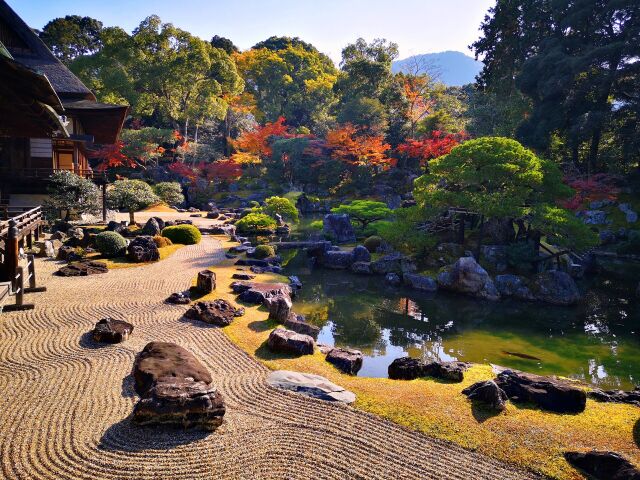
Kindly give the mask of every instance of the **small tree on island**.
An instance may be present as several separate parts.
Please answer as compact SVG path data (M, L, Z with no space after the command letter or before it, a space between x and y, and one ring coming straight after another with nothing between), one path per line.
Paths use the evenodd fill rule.
M99 192L97 186L91 181L68 171L59 171L50 176L47 188L49 198L44 202L43 206L47 216L54 218L62 217L63 220L68 220L72 214L97 214L100 210Z
M126 210L130 216L130 224L135 224L134 213L139 210L143 209L157 203L159 199L150 186L146 182L139 180L125 180L117 180L107 194L107 202L111 208L122 210Z
M522 225L527 224L527 237L533 239L534 248L538 247L541 234L556 234L559 244L581 248L593 244L595 240L593 232L569 212L554 205L557 200L570 197L573 191L562 182L561 173L557 166L551 162L538 157L515 140L499 137L484 137L466 142L453 148L450 153L429 162L429 173L416 179L414 186L414 197L421 207L436 212L453 207L466 210L480 216L479 252L482 239L482 229L486 219L520 219Z
M367 200L354 200L349 204L344 204L331 209L331 213L342 214L347 214L353 220L359 223L363 231L370 223L385 219L391 216L393 212L385 203L377 201Z
M274 218L277 213L283 218L295 222L299 222L299 213L297 207L287 198L274 196L266 199L265 201L265 205L262 209L265 213Z
M170 206L174 206L183 203L185 199L183 194L181 185L177 182L163 182L156 184L153 188L154 193L158 196L160 200L164 202Z

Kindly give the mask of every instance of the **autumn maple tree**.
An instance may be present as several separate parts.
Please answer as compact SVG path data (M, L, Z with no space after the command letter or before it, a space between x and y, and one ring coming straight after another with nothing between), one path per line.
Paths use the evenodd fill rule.
M388 168L394 164L394 160L388 157L386 152L391 148L389 144L385 143L383 137L379 135L360 134L357 128L351 124L346 124L329 131L326 135L326 143L331 152L332 157L346 162L352 165L374 167Z
M223 159L207 165L203 168L209 180L221 182L226 182L236 180L242 176L242 165L231 159Z
M288 129L285 123L285 117L280 117L274 122L268 122L264 125L259 127L254 130L245 132L237 139L233 143L234 147L239 151L265 157L270 157L272 152L269 139L274 136L282 136L286 134Z
M97 171L104 172L110 168L123 167L136 168L136 162L123 153L124 144L121 140L114 144L104 145L99 149L90 153L89 156L92 158L96 158L100 160L96 168Z
M468 138L465 132L451 133L447 133L439 131L433 131L430 136L420 139L408 139L397 147L397 152L411 158L418 159L421 165L425 166L429 160L437 158L447 154L457 145Z

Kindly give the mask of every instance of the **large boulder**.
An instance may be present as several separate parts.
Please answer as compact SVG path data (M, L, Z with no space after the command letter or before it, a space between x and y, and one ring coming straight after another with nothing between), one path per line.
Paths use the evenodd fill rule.
M166 303L182 305L190 304L191 300L189 292L174 292L166 299Z
M274 352L298 355L302 355L313 354L314 350L314 341L311 336L300 334L293 331L281 328L277 328L270 333L267 343L269 349Z
M371 271L376 274L384 274L391 273L402 274L402 267L404 258L402 254L398 253L393 253L385 255L376 261L370 263Z
M40 253L49 258L56 258L59 248L62 247L62 241L55 239L51 239L45 241L43 245L43 252Z
M369 262L355 262L351 264L350 269L353 273L360 274L368 275L372 273L371 267L371 263Z
M496 276L494 282L498 291L502 297L511 297L522 300L535 300L535 297L531 291L527 280L517 275L507 274Z
M68 245L62 245L58 250L57 255L57 259L65 261L70 262L81 260L81 258L76 252L76 248Z
M198 272L197 278L197 282L196 286L199 291L204 294L212 293L216 288L216 273L208 269Z
M444 380L455 382L461 382L464 378L464 373L469 367L469 363L455 361L449 362L428 361L406 357L402 357L394 360L388 367L388 378L395 379L412 380L418 378L428 376Z
M204 366L199 362L195 356L185 349L173 343L161 342L149 342L137 356L133 368L133 375L135 383L135 390L140 396L145 397L151 389L160 380L166 378L177 380L190 380L207 384L212 383L212 377Z
M152 237L144 235L143 236L139 236L133 239L127 248L127 257L132 261L137 263L146 262L150 262L159 260L160 256L158 248Z
M463 390L462 393L472 400L477 401L496 411L502 411L506 409L506 402L508 398L505 392L492 380L478 382Z
M304 316L291 312L286 320L283 325L286 329L305 335L311 336L312 338L316 339L320 331L320 328L307 322Z
M116 320L108 317L98 321L95 326L92 332L92 336L93 340L99 343L119 343L128 339L133 330L133 325L127 322L120 320Z
M533 279L530 287L536 300L556 305L572 305L578 303L581 298L580 292L574 280L566 272L554 270L538 273Z
M118 233L123 234L124 232L127 228L125 223L112 220L107 225L106 230L109 231L113 231Z
M282 323L286 321L289 317L291 313L292 309L292 303L291 298L287 295L279 295L266 300L268 301L269 307L269 319Z
M337 243L346 243L355 242L356 239L353 227L350 220L349 216L345 214L326 214L323 220L323 234Z
M198 428L203 430L212 431L221 425L226 411L222 395L213 387L204 382L187 379L164 377L151 387L144 398L140 399L133 409L133 422L142 425L167 425L185 428Z
M353 249L351 253L352 257L352 262L370 262L371 258L371 254L366 247L362 245L358 245Z
M217 299L212 301L201 301L194 304L184 315L188 318L203 321L203 322L223 327L231 324L235 317L243 316L244 312L244 308L236 308L224 299Z
M327 379L318 375L282 370L271 372L267 379L267 383L272 387L290 391L303 395L322 400L340 402L348 404L354 402L356 398L355 394L331 382Z
M292 296L293 291L289 285L282 283L271 283L245 282L239 281L241 282L233 282L231 285L233 292L239 294L238 299L245 302L260 305L265 304L267 299L281 295Z
M488 273L471 257L461 257L452 265L448 267L437 275L437 281L439 286L444 289L492 301L499 300L500 295Z
M495 382L507 395L513 402L528 402L536 404L543 409L559 413L579 413L585 410L586 402L586 392L581 388L553 378L511 370L504 370L497 377Z
M83 261L81 262L75 262L59 269L56 273L56 275L65 277L84 276L107 273L108 269L104 262L94 261Z
M640 470L619 454L613 452L603 451L591 451L589 452L566 452L565 457L572 466L581 470L595 480L640 480Z
M142 235L152 236L152 237L160 234L161 230L160 226L155 218L151 217L147 221L142 230Z
M337 250L335 251L328 251L321 257L321 262L322 266L332 269L348 269L353 262L353 257L351 252Z
M589 397L602 402L621 403L625 403L635 405L640 407L640 385L631 391L613 390L608 390L604 391L599 389L594 390L588 393Z
M361 369L363 361L363 354L358 350L342 348L333 348L326 354L326 361L330 363L343 372L352 375L356 375L359 370Z
M432 292L436 291L438 288L437 282L433 278L429 276L418 274L408 273L403 274L403 281L405 285L412 289L421 291Z
M394 360L388 367L388 377L391 379L412 380L424 376L424 361L409 357L402 357Z

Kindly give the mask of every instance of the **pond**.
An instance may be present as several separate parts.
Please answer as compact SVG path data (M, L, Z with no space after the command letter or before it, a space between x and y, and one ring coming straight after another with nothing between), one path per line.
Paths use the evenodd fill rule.
M444 292L426 293L386 286L382 276L359 276L346 271L336 271L312 267L304 251L282 251L286 275L297 275L304 285L294 301L294 309L322 329L317 342L334 346L349 347L361 350L365 357L359 376L386 377L388 365L396 358L408 355L413 357L446 361L455 360L494 364L545 375L550 374L571 377L599 387L628 389L640 382L640 309L634 293L639 272L627 273L631 278L619 278L612 275L601 275L581 287L586 293L584 302L578 307L562 307L515 301L488 302Z

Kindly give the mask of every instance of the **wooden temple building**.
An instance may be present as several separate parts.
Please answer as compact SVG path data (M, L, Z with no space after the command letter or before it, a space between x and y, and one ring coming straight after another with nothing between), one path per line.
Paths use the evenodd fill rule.
M127 106L98 103L93 93L61 62L57 59L42 41L8 5L4 0L0 0L0 205L23 206L32 206L40 204L45 196L47 179L55 171L66 170L94 179L87 157L88 148L94 143L103 144L114 144L118 139L128 110Z

